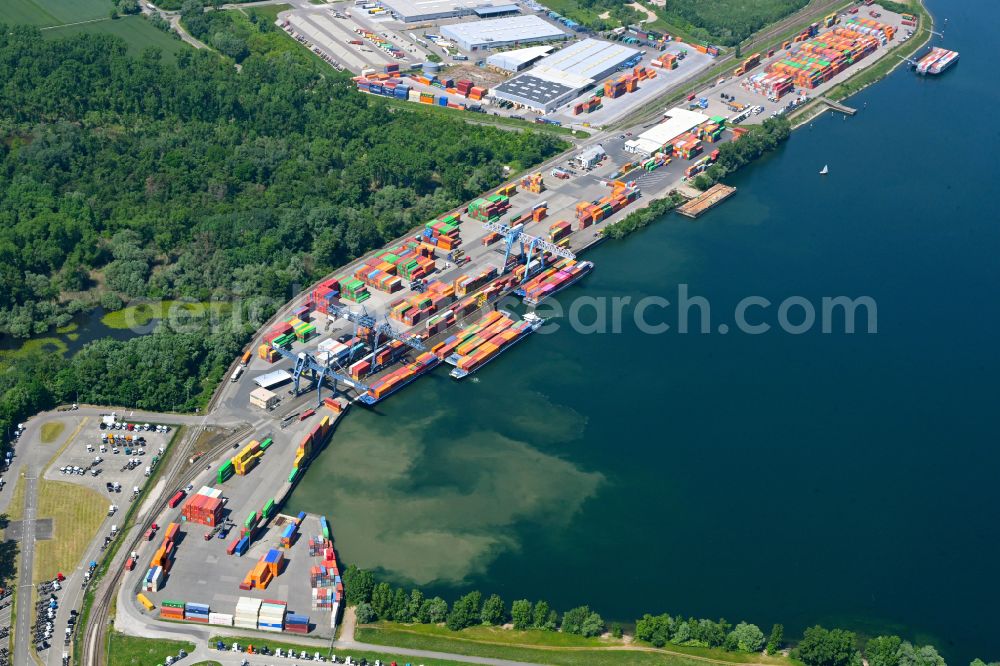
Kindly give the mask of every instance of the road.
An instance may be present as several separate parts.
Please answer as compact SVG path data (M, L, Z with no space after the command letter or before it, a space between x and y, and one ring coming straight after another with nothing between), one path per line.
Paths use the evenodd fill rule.
M0 498L0 513L7 513L18 480L24 480L24 506L19 547L21 558L18 570L17 584L15 635L13 656L15 664L27 664L30 657L32 626L36 616L32 603L34 554L36 547L37 491L38 481L49 461L62 445L78 432L67 427L55 442L46 444L41 443L41 426L66 414L50 414L48 418L35 417L28 421L24 430L15 447L15 456L11 467L5 474L5 487Z

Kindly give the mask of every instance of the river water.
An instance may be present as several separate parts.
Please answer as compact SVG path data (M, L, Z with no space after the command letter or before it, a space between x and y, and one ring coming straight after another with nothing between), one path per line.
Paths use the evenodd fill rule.
M296 506L330 515L343 558L450 598L473 587L512 598L545 598L562 610L586 602L609 618L630 621L649 611L784 624L791 635L816 622L872 633L890 631L937 644L954 664L1000 655L995 606L1000 590L996 562L1000 538L995 480L1000 463L996 421L1000 364L996 341L999 234L993 199L1000 136L986 110L999 107L989 26L1000 26L1000 5L984 0L958 4L930 3L950 18L943 45L962 51L961 63L939 78L921 79L905 68L849 100L863 111L851 119L827 114L794 135L781 150L733 178L738 195L695 223L674 215L623 241L606 243L590 254L597 268L585 282L559 297L566 307L580 296L662 296L676 303L679 283L711 303L711 333L677 333L677 308L653 308L651 320L675 324L660 336L639 331L626 307L620 334L585 334L563 326L553 334L534 336L464 383L453 382L442 368L372 411L355 410L292 497ZM819 309L822 297L870 297L877 305L877 332L843 333L843 320L797 335L779 330L778 303L799 296ZM752 309L751 320L770 323L773 330L756 336L736 331L733 309L747 295L768 298L772 307ZM788 318L801 321L801 305Z

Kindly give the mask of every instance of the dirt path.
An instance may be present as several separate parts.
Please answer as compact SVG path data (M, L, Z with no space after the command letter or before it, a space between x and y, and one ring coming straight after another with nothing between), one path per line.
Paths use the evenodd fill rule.
M641 13L646 13L647 18L641 22L645 23L651 23L656 21L658 17L655 12L637 2L633 2L627 6Z

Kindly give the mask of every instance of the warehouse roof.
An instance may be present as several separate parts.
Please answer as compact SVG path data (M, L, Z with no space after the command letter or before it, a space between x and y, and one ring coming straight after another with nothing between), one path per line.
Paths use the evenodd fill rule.
M487 59L487 64L494 66L499 67L508 71L515 71L529 63L550 53L554 48L553 46L540 46L530 47L497 53L490 55Z
M514 13L518 13L520 8L515 4L508 4L504 5L500 5L487 7L478 7L473 10L477 16L490 16L499 14Z
M518 96L541 105L558 98L575 89L562 83L539 78L530 74L524 74L494 87L494 91Z
M654 126L641 134L633 140L625 143L627 148L636 148L645 153L653 153L678 136L711 119L704 114L680 108L673 108L665 114L667 120Z
M292 375L285 370L276 370L257 377L252 381L260 387L267 389L280 385L292 379Z
M418 16L449 13L456 14L493 6L508 5L508 2L497 3L481 0L383 0L382 3L399 14L405 16Z
M513 42L525 40L566 37L567 33L548 22L535 15L520 15L506 18L483 20L441 26L441 35L461 43L478 44L488 44L492 42Z
M610 69L615 69L624 62L639 54L638 50L615 43L589 38L570 45L539 62L537 66L586 79L596 79L604 75Z
M250 398L253 399L259 400L263 402L267 402L276 396L274 392L262 387L253 390L250 394Z

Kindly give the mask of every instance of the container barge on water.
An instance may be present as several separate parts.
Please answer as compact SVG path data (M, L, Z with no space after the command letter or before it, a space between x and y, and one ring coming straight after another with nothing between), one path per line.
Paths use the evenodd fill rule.
M361 395L358 399L361 403L371 406L388 397L411 383L415 380L434 369L441 363L441 359L432 353L428 352L419 355L415 361L389 373L370 384L368 391Z
M537 305L546 298L553 296L576 283L591 272L595 265L589 261L578 262L571 260L564 260L555 266L530 279L514 293L523 297L523 302L527 305L533 307Z
M957 62L960 53L937 47L933 47L930 52L921 58L915 65L915 71L921 75L936 75L943 72Z
M434 353L455 367L450 374L454 379L464 379L540 328L545 320L533 313L527 313L522 321L516 323L511 313L494 311L489 313L478 323L458 333L436 347Z

